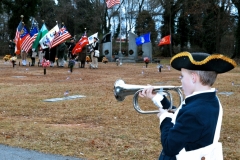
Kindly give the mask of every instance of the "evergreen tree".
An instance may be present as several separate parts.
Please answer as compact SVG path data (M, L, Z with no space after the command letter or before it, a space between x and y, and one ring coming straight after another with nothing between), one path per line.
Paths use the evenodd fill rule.
M56 17L56 13L55 11L56 5L54 0L40 0L40 2L37 9L38 12L37 13L36 20L39 22L41 22L43 19L46 25L49 30L53 28L56 24L56 20L57 22L58 20Z
M140 12L136 20L135 34L136 33L138 35L144 34L150 32L151 34L151 41L154 42L155 42L157 35L157 33L155 27L155 23L153 19L152 18L152 17L148 11L144 10L141 12Z
M160 29L161 37L161 38L167 35L171 35L171 44L160 47L161 50L162 48L162 55L167 57L168 56L172 56L172 51L173 53L172 46L174 45L175 41L175 37L174 33L175 23L174 21L176 12L177 12L179 7L176 7L177 1L175 5L174 2L174 0L167 0L163 1L162 5L164 9L164 11L162 17L163 19L162 24L163 24Z
M58 0L57 6L54 8L55 12L56 18L60 23L64 23L67 28L68 32L73 36L76 34L75 31L75 26L76 12L77 10L72 3L72 0Z
M86 27L87 29L87 30L90 34L94 34L94 33L99 31L99 18L97 10L94 5L94 4L89 1L77 1L76 3L77 7L75 21L76 27L75 29L77 33L84 33L85 29ZM77 18L77 22L76 20Z
M0 2L0 14L4 13L3 12L3 4L4 3Z
M8 26L10 34L10 37L14 37L15 35L16 29L20 21L21 20L20 15L23 15L24 17L23 22L27 25L29 26L30 21L30 17L35 16L37 12L37 7L40 2L40 0L6 0L2 0L2 4L6 5L5 6L6 11L10 16L9 23L8 21Z
M180 45L180 51L184 51L186 46L187 46L187 44L189 40L188 36L189 34L189 25L188 18L184 16L185 12L184 13L184 8L181 12L181 13L178 19L177 32L175 36L174 35L175 39L175 45Z
M204 33L203 41L203 45L206 51L210 54L216 52L216 29L215 31L216 23L216 15L215 10L214 10L210 7L208 8L207 8L206 12L203 18L203 35Z
M240 57L240 53L239 55L240 51L240 16L238 13L237 20L236 20L237 22L235 34L235 40L236 38L235 42L235 46L234 53L232 57L232 58L236 57ZM233 0L233 2L238 11L239 14L240 11L240 0Z

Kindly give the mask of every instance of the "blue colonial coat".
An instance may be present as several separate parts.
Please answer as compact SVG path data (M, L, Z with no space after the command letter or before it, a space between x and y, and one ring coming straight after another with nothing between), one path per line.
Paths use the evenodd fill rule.
M159 160L176 160L176 156L183 148L187 151L198 149L204 147L213 143L214 136L219 114L219 101L216 95L216 91L212 92L205 92L190 96L185 99L185 104L183 104L177 115L175 124L173 124L171 118L165 118L162 122L160 126L161 136L161 141L163 149L160 155ZM169 107L169 102L165 97L162 102L163 106L167 108Z

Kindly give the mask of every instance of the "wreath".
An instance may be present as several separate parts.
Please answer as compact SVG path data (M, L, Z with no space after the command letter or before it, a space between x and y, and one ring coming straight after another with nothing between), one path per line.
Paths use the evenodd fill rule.
M138 55L141 56L142 56L144 52L141 50L139 52L138 50Z
M116 49L114 52L114 55L118 55L118 51Z
M132 50L133 49L129 50L129 54L131 55L135 52Z
M110 54L109 53L109 50L105 50L104 53L106 55Z
M3 59L5 60L5 62L9 60L10 60L11 56L12 55L5 55Z
M108 61L109 60L105 57L103 57L102 62L106 64Z
M126 51L124 50L122 50L122 55L127 56L128 55Z

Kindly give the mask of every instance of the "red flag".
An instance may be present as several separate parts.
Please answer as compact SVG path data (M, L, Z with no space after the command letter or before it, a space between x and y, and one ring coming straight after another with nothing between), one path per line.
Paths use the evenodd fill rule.
M51 48L54 47L63 42L69 38L71 37L71 35L67 30L65 26L63 26L59 31L54 38L52 43Z
M120 0L106 0L107 9L108 8L110 8L117 4L120 4Z
M15 52L16 54L20 54L21 50L20 36L23 26L23 24L21 20L16 30L15 37Z
M89 44L88 38L85 33L80 40L79 40L75 46L72 51L72 55L73 53L74 55L81 52L83 47L87 45L88 44Z
M171 36L169 35L164 37L160 40L160 41L158 45L159 46L164 45L171 44Z

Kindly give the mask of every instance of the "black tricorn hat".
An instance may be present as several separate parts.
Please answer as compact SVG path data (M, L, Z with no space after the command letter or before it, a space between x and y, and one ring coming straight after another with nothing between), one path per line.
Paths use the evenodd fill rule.
M181 70L181 68L184 68L190 70L212 71L214 71L218 73L223 73L227 72L231 70L237 66L237 63L233 60L221 54L213 54L211 55L207 53L197 52L192 53L186 52L181 52L172 57L170 61L171 66L177 70Z

